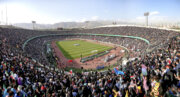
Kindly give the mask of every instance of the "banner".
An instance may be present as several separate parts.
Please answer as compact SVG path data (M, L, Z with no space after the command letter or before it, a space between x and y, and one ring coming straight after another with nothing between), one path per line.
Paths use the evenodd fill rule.
M140 65L142 66L142 74L146 76L147 74L147 68L144 64Z

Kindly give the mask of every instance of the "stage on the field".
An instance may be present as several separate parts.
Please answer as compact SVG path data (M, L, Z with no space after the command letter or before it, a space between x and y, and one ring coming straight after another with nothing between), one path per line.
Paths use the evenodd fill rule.
M65 40L63 41L57 41L56 43L59 48L63 54L67 59L74 59L88 56L102 52L113 48L110 46L103 45L101 44L91 42L83 40Z

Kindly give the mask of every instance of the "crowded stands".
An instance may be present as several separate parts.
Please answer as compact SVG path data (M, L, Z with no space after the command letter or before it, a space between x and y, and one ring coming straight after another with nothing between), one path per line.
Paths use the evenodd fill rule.
M110 28L105 28L88 29L80 30L58 31L36 31L32 30L16 29L0 28L0 96L5 97L145 97L178 97L180 90L180 35L178 32L162 30L158 29L151 28L133 27L112 27ZM124 72L121 74L117 74L114 70L110 70L102 72L98 72L94 71L88 72L76 73L72 71L70 72L65 71L62 69L57 70L52 70L44 67L50 65L46 60L46 58L43 54L43 44L49 41L62 40L67 38L82 38L100 40L106 42L110 42L127 47L132 53L131 53L130 57L136 57L136 59L131 61L127 62L126 66L119 65L116 70ZM96 36L55 36L38 38L29 42L25 48L25 51L23 51L22 46L25 41L30 38L35 36L42 35L51 34L55 34L62 33L94 33L109 34L126 35L142 37L150 41L152 48L144 42L139 40L126 38L120 38ZM154 49L150 52L144 53L143 58L141 55L148 47ZM39 63L43 64L45 66L40 66ZM36 58L36 61L31 60Z

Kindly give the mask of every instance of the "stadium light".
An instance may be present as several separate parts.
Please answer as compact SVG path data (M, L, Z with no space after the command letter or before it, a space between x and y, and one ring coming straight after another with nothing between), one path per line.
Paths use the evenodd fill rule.
M144 15L146 18L146 26L148 26L148 20L149 12L145 12Z
M88 28L88 25L90 21L85 21L85 28Z
M0 24L4 25L2 24L7 25L8 25L8 11L7 13L8 9L7 6L8 8L7 3L7 1L4 0L5 2L5 5L2 5L5 6L5 10L4 7L2 7L1 11L0 9L1 13L1 15L0 18L1 16L0 23ZM1 4L1 1L4 1L2 0L0 0L0 2Z
M6 3L6 7L5 5L6 11L6 25L8 25L8 17L7 6L7 1Z
M116 22L112 22L113 26L114 25L118 24Z
M0 24L3 24L3 10L1 10L1 19Z
M36 21L32 21L33 29L34 31L35 29L35 27Z

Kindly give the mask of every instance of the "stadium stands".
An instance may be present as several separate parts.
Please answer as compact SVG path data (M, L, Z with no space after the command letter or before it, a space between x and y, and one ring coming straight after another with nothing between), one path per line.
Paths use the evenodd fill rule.
M98 97L126 97L124 96L137 97L151 96L158 97L164 96L166 97L173 96L177 96L180 91L180 48L180 34L176 32L151 28L133 27L109 27L105 28L87 29L82 30L60 31L37 31L21 29L0 28L0 96L5 97L7 96L12 97L35 97L33 96L40 97L87 97L91 96ZM39 62L45 66L50 66L46 59L46 56L42 53L44 50L44 44L49 41L60 40L66 39L67 38L82 38L99 40L107 42L111 42L117 44L127 47L131 53L130 57L139 57L133 61L129 61L125 67L120 66L115 70L123 71L125 75L117 75L114 70L109 70L105 72L96 72L94 71L90 72L74 73L73 71L69 72L66 72L62 69L58 71L39 66L38 63ZM23 52L22 46L25 41L33 37L41 35L45 35L50 34L67 33L97 33L106 34L123 35L136 36L144 38L150 41L150 45L148 45L144 42L140 40L135 39L114 37L92 36L67 36L50 36L37 38L29 42L26 46ZM149 52L144 53L144 57L140 56L148 47ZM32 60L33 57L37 62L36 62Z

